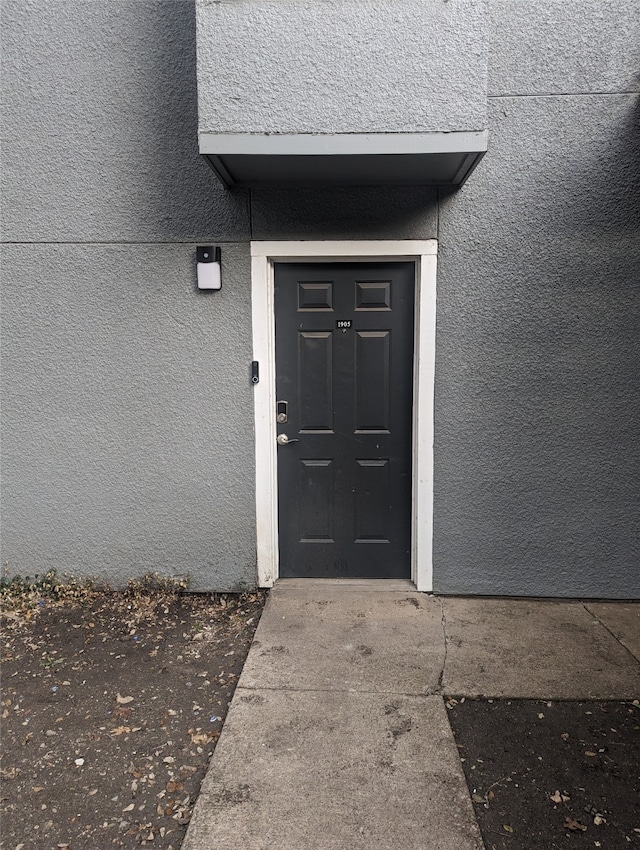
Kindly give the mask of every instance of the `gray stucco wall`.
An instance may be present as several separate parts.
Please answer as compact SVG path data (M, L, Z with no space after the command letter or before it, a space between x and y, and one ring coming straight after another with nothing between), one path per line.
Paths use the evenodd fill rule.
M197 0L199 132L230 133L379 133L486 130L487 50L485 0L392 0Z
M424 187L358 187L306 188L266 187L252 190L252 231L254 238L264 240L291 239L436 239L438 224L438 194L436 189Z
M494 27L490 98L490 150L468 184L441 204L436 387L436 444L434 569L436 592L514 595L640 597L640 229L640 107L637 92L640 16L618 3L584 2L511 3L493 0Z
M11 570L30 574L54 566L80 574L101 574L116 584L145 571L191 575L194 588L225 587L255 582L252 404L248 375L250 297L248 246L228 243L224 245L224 288L216 294L193 292L195 245L100 245L15 245L4 247L11 288L4 307L3 476L3 557Z
M638 87L640 15L618 0L490 0L490 150L467 184L455 194L421 188L300 189L274 188L226 193L198 155L195 71L195 12L193 0L115 0L107 4L69 0L4 0L0 12L3 28L3 290L2 561L11 572L34 574L50 567L109 578L114 584L151 570L192 576L194 589L227 589L255 581L253 410L247 370L251 357L249 239L439 238L437 333L434 576L437 593L640 597L640 440L640 249ZM195 291L195 243L222 245L223 290L206 296ZM392 115L380 100L378 127ZM367 130L366 110L356 114Z
M247 196L225 192L198 153L195 66L195 27L193 3L188 0L111 0L106 4L82 0L3 0L0 10L2 26L3 240L33 242L165 242L202 240L214 236L219 239L248 239L249 231Z
M491 52L489 66L489 93L492 97L503 95L553 95L638 92L640 79L640 16L636 4L629 4L621 0L544 0L538 3L527 0L489 0Z
M193 3L170 0L113 0L109 3L6 0L2 3L3 81L3 291L2 562L10 572L33 575L48 568L107 577L114 585L148 571L191 576L194 589L227 589L255 582L254 464L252 396L248 380L250 353L249 207L246 193L226 194L198 153L195 65L195 16ZM195 288L195 242L222 244L224 286L220 293L200 294Z

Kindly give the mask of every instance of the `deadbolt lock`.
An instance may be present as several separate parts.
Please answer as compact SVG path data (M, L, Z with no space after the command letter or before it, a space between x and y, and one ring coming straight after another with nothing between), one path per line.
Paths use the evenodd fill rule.
M288 421L288 401L277 401L276 404L277 412L277 416L276 416L278 424L286 424Z

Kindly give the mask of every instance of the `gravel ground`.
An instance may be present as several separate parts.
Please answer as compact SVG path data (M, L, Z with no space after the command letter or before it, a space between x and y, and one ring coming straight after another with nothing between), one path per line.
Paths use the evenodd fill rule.
M141 585L120 592L79 589L60 598L37 598L37 592L24 604L4 606L1 709L2 733L1 778L2 850L96 850L109 847L179 850L199 788L218 737L265 601L262 593L218 595L185 594L172 587Z

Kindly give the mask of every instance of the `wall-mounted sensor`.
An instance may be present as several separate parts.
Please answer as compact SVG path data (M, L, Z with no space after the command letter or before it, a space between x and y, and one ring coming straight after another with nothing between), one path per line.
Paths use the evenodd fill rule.
M197 273L198 289L203 290L219 290L221 287L221 252L219 247L213 248L209 246L197 246Z

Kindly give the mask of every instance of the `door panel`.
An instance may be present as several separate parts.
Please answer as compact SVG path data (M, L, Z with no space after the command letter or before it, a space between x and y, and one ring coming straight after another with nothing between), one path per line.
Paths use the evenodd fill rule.
M411 466L415 265L409 262L347 263L275 263L276 389L278 401L286 401L287 421L278 425L278 435L286 434L292 442L278 447L280 573L282 577L364 577L391 578L410 577L411 509Z
M389 543L388 528L389 514L386 508L390 483L389 479L390 465L388 459L361 459L356 461L357 467L355 502L355 524L354 537L356 542L380 542Z
M299 540L306 543L325 542L333 543L333 465L331 460L325 459L301 459L299 467L300 471Z
M300 416L299 426L301 431L309 432L322 431L332 431L333 413L333 369L332 358L333 338L331 332L323 331L317 332L298 332L298 356Z
M389 433L390 367L390 331L355 331L356 351L354 379L355 401L356 406L355 433Z

